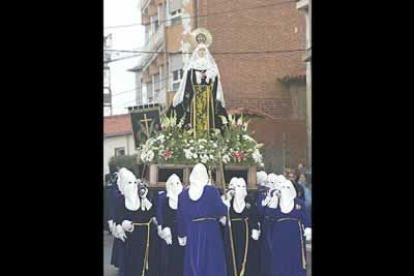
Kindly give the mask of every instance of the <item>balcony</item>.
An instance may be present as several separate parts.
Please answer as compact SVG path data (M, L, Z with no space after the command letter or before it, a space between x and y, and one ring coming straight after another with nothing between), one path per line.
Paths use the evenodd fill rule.
M154 96L153 103L157 103L161 105L166 105L166 91L165 87L163 87L155 91L154 92Z
M164 42L164 33L165 27L164 29L164 24L161 24L158 28L158 29L149 39L146 44L142 49L141 51L146 52L148 52L142 55L142 62L141 64L143 68L146 67L151 60L156 54L150 52L156 52Z
M152 4L150 3L155 1L153 0L142 0L141 5L141 10L146 9L144 8L148 7L149 4Z

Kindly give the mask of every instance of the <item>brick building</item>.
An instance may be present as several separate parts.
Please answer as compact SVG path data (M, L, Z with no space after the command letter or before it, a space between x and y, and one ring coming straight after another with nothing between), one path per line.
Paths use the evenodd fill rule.
M143 25L147 23L147 40L146 51L164 52L159 54L149 53L143 58L143 62L136 68L138 85L145 87L138 97L143 103L156 102L168 107L181 77L181 70L192 50L189 38L190 32L199 27L207 28L213 36L213 42L210 49L220 70L222 84L226 102L226 109L231 113L243 112L251 115L250 129L254 132L254 137L265 144L265 163L267 171L281 172L284 167L293 166L306 160L306 64L304 60L306 45L306 27L304 15L296 8L296 1L244 0L142 0Z

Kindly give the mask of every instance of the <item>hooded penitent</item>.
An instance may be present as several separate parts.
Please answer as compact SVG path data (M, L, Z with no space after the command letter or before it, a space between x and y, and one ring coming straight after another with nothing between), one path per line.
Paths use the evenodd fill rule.
M122 180L124 176L125 173L129 171L125 168L121 168L118 172L117 176L118 176L117 180L117 184L118 188L122 195L123 193L124 195L124 186L125 182Z
M202 196L204 188L204 186L208 185L209 179L208 174L206 168L203 164L199 163L199 164L195 165L190 175L189 179L190 183L189 192L189 196L191 200L197 200Z
M293 210L295 203L294 205L294 200L297 196L296 191L291 181L290 180L286 180L281 183L280 192L281 190L280 203L281 212L286 214Z
M236 213L242 213L246 205L245 199L247 195L247 191L245 179L241 178L236 179L236 180L234 185L235 193L233 201L233 208Z
M128 210L135 211L139 209L140 207L140 200L138 194L138 181L131 171L125 171L123 174L121 181L121 185L123 186L125 199L125 206Z
M267 177L267 173L264 171L261 171L257 172L257 185L260 186L266 185L265 184Z
M179 194L183 191L183 186L181 182L179 177L175 174L172 174L168 179L166 183L166 187L167 197L169 200L169 206L176 211L178 203L178 198Z
M279 188L278 183L279 185L280 179L279 181L280 177L279 176L273 173L272 173L268 175L267 180L267 186L269 189L269 194L270 198L267 205L269 208L276 209L278 205L279 201L278 193L277 192Z

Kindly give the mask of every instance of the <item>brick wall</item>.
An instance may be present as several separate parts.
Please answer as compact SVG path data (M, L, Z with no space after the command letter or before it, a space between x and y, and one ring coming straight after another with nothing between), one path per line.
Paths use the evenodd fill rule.
M293 120L292 103L290 96L289 87L280 83L277 79L289 75L305 74L306 66L302 59L304 52L252 54L234 55L218 55L224 52L255 52L305 49L305 18L296 8L295 2L281 4L264 8L254 8L260 6L276 4L285 0L227 0L199 0L199 14L208 16L199 18L200 26L209 30L213 37L213 43L210 49L220 70L222 84L228 110L239 107L244 107L264 112L277 120L256 119L250 124L250 129L255 131L254 137L259 141L265 143L267 156L265 158L266 170L280 171L283 164L296 167L297 163L306 157L306 125L304 120ZM286 156L282 156L282 136L284 132L286 137ZM213 14L238 10L245 10L236 12L215 15Z

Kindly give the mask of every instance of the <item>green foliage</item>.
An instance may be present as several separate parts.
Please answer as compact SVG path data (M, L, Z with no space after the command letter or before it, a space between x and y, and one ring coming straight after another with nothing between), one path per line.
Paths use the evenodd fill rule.
M138 175L138 167L137 160L137 156L136 154L134 155L114 156L110 158L109 162L109 166L113 166L118 168L119 169L123 167L124 167L131 171L136 175Z
M228 118L222 117L223 124L225 125L223 136L220 130L216 129L210 133L206 132L197 133L196 139L192 129L188 130L183 130L184 116L178 123L175 113L170 117L165 116L161 118L161 131L157 132L149 139L138 148L140 160L144 163L171 164L190 164L203 163L207 165L216 165L221 161L226 164L231 163L246 165L263 165L263 158L259 150L263 145L256 142L250 135L248 131L248 122L244 122L242 117L236 121L234 117L230 116Z

